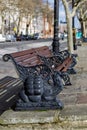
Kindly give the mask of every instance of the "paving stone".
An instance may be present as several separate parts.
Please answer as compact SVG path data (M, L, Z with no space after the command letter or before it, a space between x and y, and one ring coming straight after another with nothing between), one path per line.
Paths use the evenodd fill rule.
M80 93L78 94L77 95L77 99L76 103L79 104L87 104L87 93Z

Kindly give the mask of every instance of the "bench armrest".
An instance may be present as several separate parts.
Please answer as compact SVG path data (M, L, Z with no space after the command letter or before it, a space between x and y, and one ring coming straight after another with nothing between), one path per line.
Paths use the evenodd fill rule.
M7 62L8 61L13 58L12 57L10 54L6 54L4 55L3 56L3 61Z
M62 50L64 51L60 51L59 54L65 59L69 57L70 56L70 52L69 54L68 50Z
M63 57L62 57L59 55L55 55L51 57L47 57L38 55L38 56L43 63L44 64L50 68L54 68L58 66L62 63L63 63L64 60Z

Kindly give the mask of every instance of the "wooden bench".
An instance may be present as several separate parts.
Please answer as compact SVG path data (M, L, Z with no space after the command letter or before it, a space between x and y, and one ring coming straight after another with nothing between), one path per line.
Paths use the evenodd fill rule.
M23 87L23 82L19 79L18 79L11 77L7 76L1 79L0 80L0 114L14 105L15 105L16 102L19 97L19 93Z
M57 99L58 96L57 95L61 92L63 88L63 84L62 79L64 80L65 85L71 85L69 75L66 73L68 69L69 69L71 65L71 69L75 64L71 64L73 63L73 58L66 50L61 52L60 51L58 55L54 55L51 50L46 46L42 46L44 47L34 48L27 50L22 51L4 55L3 58L4 61L7 61L11 59L15 67L20 79L22 79L24 83L24 88L20 93L20 99L18 103L17 104L16 110L20 110L43 109L52 109L63 108L63 107L62 103L58 100Z
M51 50L46 46L42 46L44 47L34 48L27 50L22 51L9 54L5 54L3 57L3 60L6 61L10 60L11 59L15 66L19 76L20 77L24 80L26 79L29 74L29 72L33 72L33 73L38 70L41 70L41 67L39 66L43 65L41 66L45 65L53 71L58 71L62 72L61 75L62 79L63 78L65 82L65 84L70 84L70 80L69 76L64 72L67 72L68 69L72 69L75 65L76 63L73 57L69 54L67 50L59 52L59 54L57 56L53 54ZM74 61L74 65L73 62L73 60Z

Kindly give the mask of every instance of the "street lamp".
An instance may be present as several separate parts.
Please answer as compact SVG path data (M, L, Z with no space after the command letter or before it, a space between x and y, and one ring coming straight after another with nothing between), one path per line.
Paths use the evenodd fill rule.
M11 27L10 18L10 0L9 1L9 35L10 33L10 28L11 30L10 25Z
M76 42L76 32L75 27L74 16L72 19L72 24L73 36L73 49L76 50L77 49ZM75 4L74 0L72 0L72 10L74 8L74 4Z
M10 10L9 12L9 35L10 33Z
M59 44L58 31L59 17L59 0L54 0L54 36L52 45L53 51L56 55L59 51Z
M6 18L4 21L4 34L6 34Z

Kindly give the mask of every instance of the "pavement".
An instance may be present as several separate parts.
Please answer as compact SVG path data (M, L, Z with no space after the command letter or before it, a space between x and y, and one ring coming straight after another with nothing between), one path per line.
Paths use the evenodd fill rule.
M21 127L21 125L30 124L42 124L44 125L39 127L34 130L42 130L43 126L44 128L46 127L46 130L48 130L48 127L47 128L45 124L47 124L45 123L52 124L52 126L50 125L49 128L52 130L74 130L72 129L81 130L87 130L87 45L86 45L87 43L82 43L82 46L78 46L78 49L74 52L78 54L77 63L76 67L75 68L78 74L70 75L72 85L68 86L65 86L63 90L58 96L58 97L64 104L64 109L60 111L61 110L53 110L45 111L39 112L41 111L29 112L31 111L25 112L15 112L11 110L9 110L3 113L0 117L0 126L1 130L5 130L5 126L10 125L9 130L11 130L11 127L15 126L15 130L17 125L18 128L19 123ZM17 77L13 64L10 61L6 63L2 61L2 58L0 61L0 78L1 78L7 75L15 77ZM48 44L46 43L47 46L51 45L50 43ZM33 128L28 130L33 130L34 126L33 127ZM17 130L21 130L23 129L17 129ZM9 51L11 48L8 49L8 50ZM24 129L23 130L27 130L28 129ZM6 130L8 130L7 127Z

